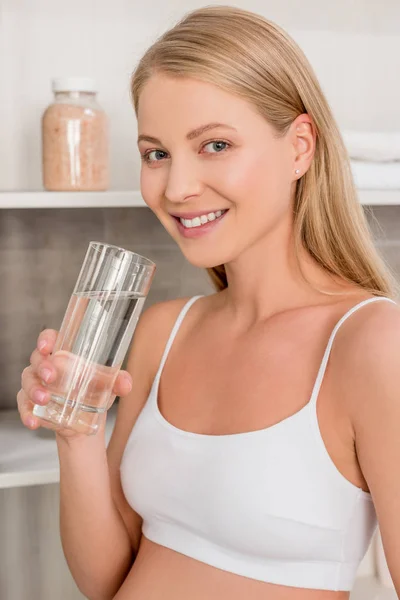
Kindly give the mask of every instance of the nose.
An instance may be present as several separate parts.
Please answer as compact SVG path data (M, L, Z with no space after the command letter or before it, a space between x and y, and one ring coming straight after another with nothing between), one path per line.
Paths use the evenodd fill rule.
M191 197L200 195L203 187L199 175L199 171L193 161L188 156L171 159L169 169L165 190L165 196L168 201L172 203L183 203Z

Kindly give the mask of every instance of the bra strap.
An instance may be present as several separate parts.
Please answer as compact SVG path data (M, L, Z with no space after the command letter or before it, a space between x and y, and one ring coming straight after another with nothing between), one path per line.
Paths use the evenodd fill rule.
M169 353L171 347L182 322L188 311L192 305L198 298L203 297L203 295L196 295L188 300L183 307L178 315L169 337L161 359L160 365L158 371L156 375L156 379L159 379Z
M376 297L370 298L359 303L346 312L337 323L332 332L327 345L316 379L309 404L315 406L323 379L328 361L335 336L341 326L351 315L363 306L376 301L385 300L397 304L395 301L386 297Z

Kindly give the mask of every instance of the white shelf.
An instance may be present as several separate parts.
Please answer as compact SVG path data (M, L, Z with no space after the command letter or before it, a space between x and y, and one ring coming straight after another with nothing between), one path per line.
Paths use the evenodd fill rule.
M0 410L0 489L59 482L59 466L57 450L54 432L43 428L36 430L30 430L22 424L17 410ZM116 418L116 404L108 411L106 427L106 440L108 444Z
M385 189L379 190L373 189L369 190L363 189L359 189L358 192L359 198L362 205L378 206L389 205L400 205L400 189Z
M0 209L25 209L40 208L44 209L59 208L119 207L147 207L139 190L110 190L102 192L53 192L40 190L38 191L0 191ZM379 190L373 189L369 190L359 189L358 192L361 204L374 206L381 205L400 205L400 190L383 189Z
M75 208L98 207L145 207L146 205L139 191L131 190L112 190L96 192L55 192L39 190L37 191L0 191L0 209L18 209L41 208Z

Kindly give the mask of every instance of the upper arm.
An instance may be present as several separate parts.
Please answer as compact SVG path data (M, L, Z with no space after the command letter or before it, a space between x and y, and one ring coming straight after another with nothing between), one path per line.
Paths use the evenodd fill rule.
M400 307L382 301L381 306L371 305L363 321L360 313L358 321L344 336L341 344L340 363L341 383L345 401L348 405L354 430L355 446L360 467L370 490L376 511L388 566L398 594L400 594Z
M166 343L171 329L179 311L186 299L179 298L174 300L153 305L143 312L137 325L129 352L126 370L132 375L132 388L129 394L119 400L115 425L107 449L107 455L112 496L128 531L134 551L137 552L141 536L142 519L127 502L122 489L120 474L120 466L124 450L131 431L146 401Z

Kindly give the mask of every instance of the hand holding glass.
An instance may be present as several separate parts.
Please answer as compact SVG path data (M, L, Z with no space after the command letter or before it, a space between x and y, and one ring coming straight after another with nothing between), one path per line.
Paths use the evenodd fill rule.
M88 434L96 434L100 414L108 410L113 401L112 390L130 343L150 287L155 270L155 264L147 258L115 246L97 242L91 242L64 317L51 358L57 374L56 380L47 386L52 397L46 406L35 405L33 414L54 424Z

